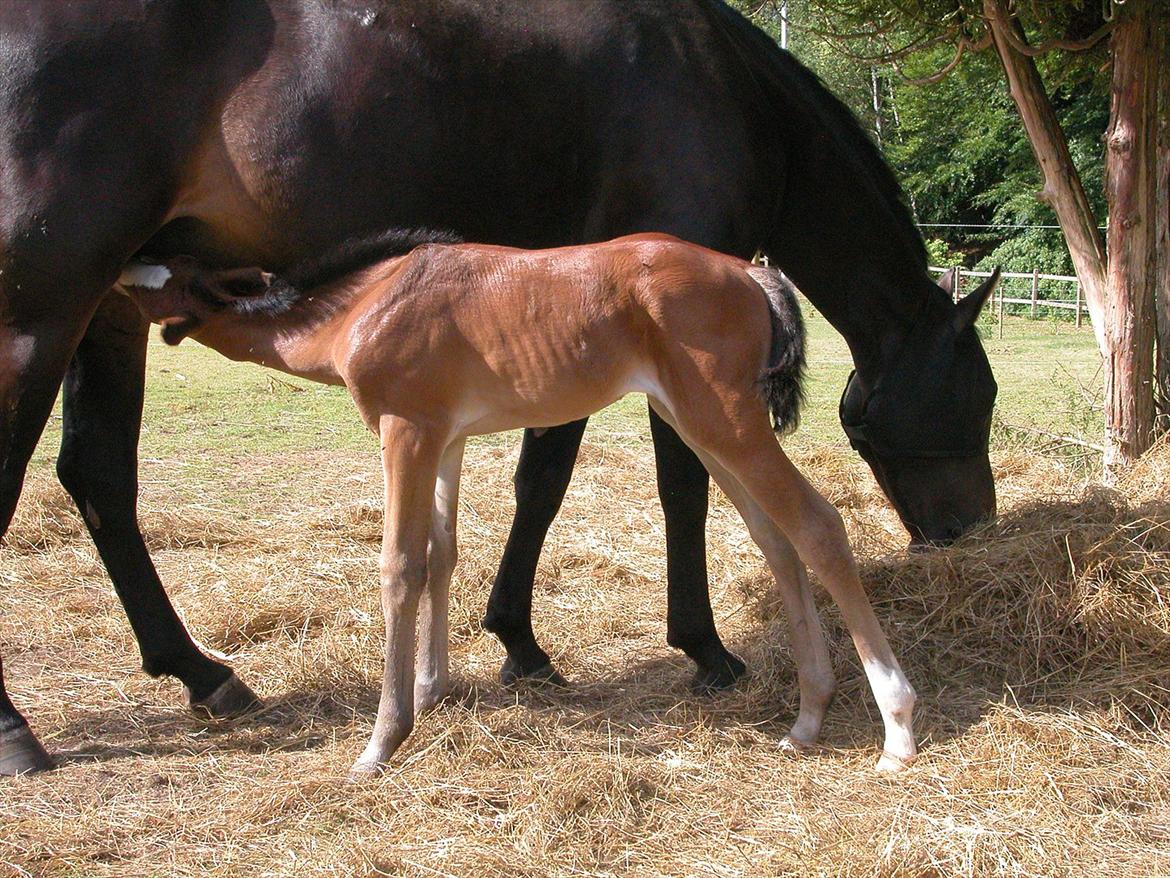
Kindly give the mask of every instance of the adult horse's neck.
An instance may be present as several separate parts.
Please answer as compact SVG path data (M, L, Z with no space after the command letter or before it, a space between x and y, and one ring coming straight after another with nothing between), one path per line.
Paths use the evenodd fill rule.
M848 342L859 370L864 372L877 365L884 347L907 331L929 299L943 295L928 278L925 247L891 169L850 111L810 73L785 55L782 64L786 85L785 149L776 220L766 247L768 253Z

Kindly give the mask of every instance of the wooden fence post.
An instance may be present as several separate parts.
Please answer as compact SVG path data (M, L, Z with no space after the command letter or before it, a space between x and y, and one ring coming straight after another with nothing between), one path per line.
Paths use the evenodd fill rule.
M998 337L1002 340L1004 333L1005 303L1005 296L1004 285L1001 283L998 290L999 296L998 321Z
M1032 275L1031 300L1031 318L1036 320L1037 314L1038 294L1039 274L1039 270L1034 268Z

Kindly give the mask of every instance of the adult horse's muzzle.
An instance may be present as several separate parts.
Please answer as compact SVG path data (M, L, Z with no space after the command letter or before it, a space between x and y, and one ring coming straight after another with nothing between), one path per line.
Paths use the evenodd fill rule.
M852 446L868 464L910 535L910 550L919 551L949 545L976 524L995 517L996 503L994 480L988 457L990 415L979 424L969 424L961 435L952 428L931 432L917 424L909 431L896 431L883 422L873 423L872 412L881 413L881 406L873 404L881 389L880 384L862 401L849 396L861 392L855 374L851 374L841 399L839 414L842 426Z

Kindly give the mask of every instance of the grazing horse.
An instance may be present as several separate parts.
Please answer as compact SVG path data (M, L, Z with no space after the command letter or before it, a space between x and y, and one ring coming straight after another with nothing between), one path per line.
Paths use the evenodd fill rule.
M956 307L927 276L925 250L891 172L852 115L801 65L720 0L336 0L3 0L0 11L0 537L11 522L31 454L63 383L63 438L57 467L123 603L148 673L180 678L192 703L222 716L252 705L255 696L225 666L200 652L169 603L137 524L137 447L143 392L146 327L139 310L110 289L130 257L191 254L210 266L263 265L281 269L370 230L416 226L453 228L467 239L534 248L597 241L632 232L659 230L741 257L763 249L848 341L857 370L842 400L841 420L917 543L948 539L995 510L995 495L986 447L996 386L972 325L987 286ZM507 649L506 677L555 675L531 628L532 585L541 543L565 492L584 426L582 421L526 436L516 477L517 512L484 619ZM702 685L729 686L744 668L717 637L707 595L704 535L708 473L668 424L650 414L667 534L668 640L695 661ZM50 762L6 693L0 663L0 774L45 768Z
M663 235L624 237L603 244L534 251L487 245L431 244L336 277L357 251L376 255L368 246L349 247L280 281L258 269L212 271L187 256L124 273L121 283L172 345L189 335L232 359L255 362L308 379L347 386L366 425L381 441L385 494L381 590L386 629L384 681L373 734L353 771L378 771L413 729L415 713L439 702L448 687L448 589L456 554L456 518L459 477L466 436L529 426L550 427L586 417L630 392L645 392L652 407L692 448L737 507L772 566L789 611L801 689L800 715L788 740L805 745L816 739L831 690L827 651L798 557L814 571L837 603L856 644L887 730L879 770L899 770L916 756L911 720L914 697L863 590L840 515L792 466L772 434L795 425L804 366L803 329L794 293L776 272ZM373 243L394 253L395 235L383 235Z

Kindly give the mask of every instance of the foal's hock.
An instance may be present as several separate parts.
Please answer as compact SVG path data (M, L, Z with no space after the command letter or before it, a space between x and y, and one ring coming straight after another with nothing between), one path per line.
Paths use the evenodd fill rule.
M801 692L799 715L785 742L798 748L816 741L835 682L804 566L810 567L836 602L857 647L886 728L880 770L901 769L917 755L910 721L915 698L868 602L838 513L799 475L772 434L796 425L804 363L803 329L794 293L778 273L662 235L642 235L590 246L537 251L468 244L427 244L359 268L340 260L320 260L328 268L277 279L255 268L214 272L185 257L123 274L122 284L173 345L188 335L232 357L348 388L366 425L381 438L385 485L385 527L381 563L381 586L387 633L383 687L372 738L353 770L367 773L383 767L413 728L415 712L438 703L448 688L447 593L456 555L455 524L461 459L466 436L521 427L553 426L585 417L630 392L645 392L657 413L680 433L738 509L775 575L787 609Z

